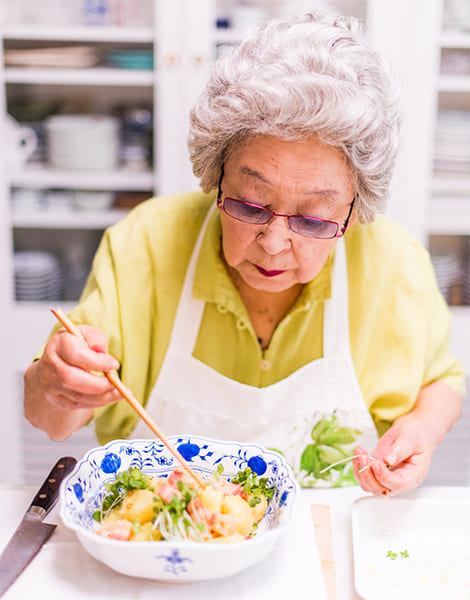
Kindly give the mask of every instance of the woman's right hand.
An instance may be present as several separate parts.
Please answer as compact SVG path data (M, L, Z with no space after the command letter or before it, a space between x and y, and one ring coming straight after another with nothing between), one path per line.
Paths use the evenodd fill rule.
M52 439L59 440L65 439L89 420L93 414L93 409L121 399L121 395L102 373L119 368L119 362L107 352L107 337L100 329L82 324L79 328L86 342L62 329L56 332L46 344L42 357L31 365L25 373L25 416L34 425L46 431Z

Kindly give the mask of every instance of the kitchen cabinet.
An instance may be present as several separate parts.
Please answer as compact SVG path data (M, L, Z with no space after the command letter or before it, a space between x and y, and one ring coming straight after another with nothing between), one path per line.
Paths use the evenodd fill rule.
M454 3L441 0L438 4L439 24L436 41L433 88L434 116L432 128L433 140L433 158L429 173L429 187L427 207L427 243L435 264L437 277L446 298L452 307L453 317L453 341L456 352L462 357L466 372L470 374L470 354L468 343L470 328L470 89L470 25L466 3Z
M455 353L462 358L466 373L470 374L470 354L467 342L470 330L469 288L470 182L470 164L466 155L470 131L464 127L466 118L470 118L470 28L459 15L451 12L459 6L465 11L464 3L439 0L386 3L374 0L369 5L369 19L372 44L386 56L402 75L403 115L402 136L388 213L413 233L430 250L440 285L453 313L452 343ZM455 62L458 73L449 72L449 51L460 53ZM454 117L448 125L442 123L442 116ZM401 31L401 42L396 44L396 33ZM462 118L460 123L454 124L458 114ZM388 33L385 24L389 24Z
M393 3L376 0L285 1L185 0L150 0L153 16L135 24L132 20L89 25L62 17L33 23L14 16L10 0L0 0L0 14L3 18L0 34L0 133L5 140L8 112L23 121L25 104L49 106L63 112L116 114L116 109L144 107L151 113L153 124L149 159L144 168L128 168L122 163L107 172L81 172L54 168L43 159L11 167L5 143L0 148L0 304L3 328L4 419L10 425L0 444L0 448L11 457L11 465L0 467L0 481L17 473L18 482L37 480L49 466L59 450L40 433L26 423L22 415L22 374L54 323L49 306L59 304L65 311L78 295L103 230L123 217L127 209L114 207L98 211L58 208L61 193L106 191L118 195L126 207L126 197L142 198L185 191L197 188L186 149L189 110L207 78L212 61L239 41L248 25L262 14L268 18L318 7L363 18L369 40L403 76L403 133L388 213L432 248L457 244L468 265L469 215L469 178L463 177L443 180L434 170L434 144L438 111L444 101L469 112L470 75L439 75L442 49L470 49L469 32L442 31L444 0L397 0ZM55 253L65 263L68 277L78 275L70 289L55 301L17 301L14 280L14 250L38 250ZM94 66L27 66L11 63L12 51L53 48L86 48L100 57ZM465 341L470 325L470 309L465 305L453 307L454 319L453 342L470 373L470 360ZM18 189L41 194L56 200L48 210L17 210ZM85 430L58 447L77 456L94 443L92 432ZM125 68L108 59L143 51L153 64L153 68ZM79 0L70 0L71 5L84 4ZM54 2L44 0L43 7Z
M198 20L209 30L215 19L215 3L204 0L196 3L185 0L151 0L153 18L139 24L111 23L88 25L78 21L50 23L45 17L34 23L22 21L20 16L14 16L10 0L1 0L0 87L0 133L5 140L11 132L11 115L30 129L39 125L29 116L42 111L40 129L35 129L38 140L44 133L44 123L54 112L113 115L119 110L145 109L153 120L148 161L127 165L121 156L114 168L95 170L75 168L56 168L48 159L47 146L27 161L11 163L11 146L3 143L0 149L0 277L3 284L0 289L0 308L2 316L2 355L4 391L4 420L8 424L0 446L12 459L0 469L0 479L32 480L49 464L48 452L60 452L44 435L25 423L22 413L22 374L54 324L49 308L58 304L65 310L77 299L89 270L93 254L105 228L121 219L127 209L114 206L103 210L76 209L77 198L112 192L125 207L129 201L194 189L196 185L186 151L188 109L206 78L211 56L211 37L196 35L193 25ZM26 263L26 276L20 280L18 269L15 286L15 265L19 251L42 253L59 258L62 274L52 281L47 300L35 300L36 291L45 285L41 262ZM85 430L69 443L61 445L63 451L78 454L95 443L92 433ZM131 60L137 55L146 59L145 65L113 63L110 59ZM55 3L50 0L43 3L44 12Z

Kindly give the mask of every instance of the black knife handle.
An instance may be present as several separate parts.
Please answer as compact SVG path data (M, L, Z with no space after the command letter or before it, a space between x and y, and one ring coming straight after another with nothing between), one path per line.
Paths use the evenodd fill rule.
M57 462L33 499L29 507L27 512L34 508L39 508L45 510L43 517L53 508L58 498L58 493L63 479L71 472L77 461L72 457L62 457Z

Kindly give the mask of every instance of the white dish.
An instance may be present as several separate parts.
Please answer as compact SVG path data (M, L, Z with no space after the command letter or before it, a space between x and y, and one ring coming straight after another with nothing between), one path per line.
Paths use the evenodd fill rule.
M91 46L75 46L71 47L49 48L40 48L16 50L5 50L5 64L9 66L26 67L41 67L83 68L95 66L99 62L100 58L99 54L95 48Z
M365 600L448 599L456 600L470 595L470 502L456 499L422 498L384 498L366 497L356 501L352 508L352 523L355 583L357 592Z
M46 272L57 265L58 259L51 253L40 251L26 251L19 251L15 252L15 264L19 269L23 269L28 272Z
M80 191L78 190L74 192L74 207L79 210L92 211L97 211L106 210L112 207L115 197L113 192L105 191L90 191L86 190Z
M120 142L119 137L120 124L117 118L105 115L94 114L94 115L65 114L49 117L45 123L45 128L47 136L47 153L49 163L56 168L68 170L77 170L94 171L114 169L118 164Z

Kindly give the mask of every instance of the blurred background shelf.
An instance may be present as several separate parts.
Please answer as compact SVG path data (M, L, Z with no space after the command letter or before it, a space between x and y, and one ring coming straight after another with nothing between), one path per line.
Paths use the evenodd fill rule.
M118 222L129 212L125 209L111 209L100 211L82 211L78 210L62 211L48 211L26 214L14 214L12 218L12 226L15 228L30 229L95 229L102 230Z
M134 171L123 169L117 169L113 171L98 173L65 172L43 165L28 164L23 169L11 172L10 181L11 186L45 188L67 188L121 190L155 190L158 185L154 172L149 169L145 171Z
M430 192L434 195L452 194L458 196L462 196L466 198L470 198L470 173L461 175L453 174L449 174L446 176L432 176L430 184Z
M67 85L77 85L86 86L90 85L101 86L153 86L156 82L154 72L146 70L138 70L98 67L92 67L85 69L70 69L56 68L52 69L42 68L9 68L5 69L5 79L6 83L26 84Z
M453 321L452 322L452 335L454 348L454 352L461 358L465 372L467 375L467 404L468 402L468 383L470 383L468 376L470 372L470 354L468 348L468 339L470 315L470 306L455 306L452 310ZM470 435L467 430L467 439L470 440ZM468 473L469 479L468 484L470 481L470 473Z
M432 198L429 204L429 213L428 218L429 222L428 229L429 235L443 235L466 236L470 235L469 229L470 217L470 202L468 197L462 196L439 196ZM470 324L468 330L470 333Z
M466 93L470 92L470 80L469 76L461 75L443 75L438 78L438 82L437 86L439 91L446 92L462 92Z
M118 26L59 26L31 25L14 25L10 24L3 27L1 33L4 40L16 40L57 41L111 42L132 43L138 44L153 43L155 35L154 28L149 26L134 27Z

